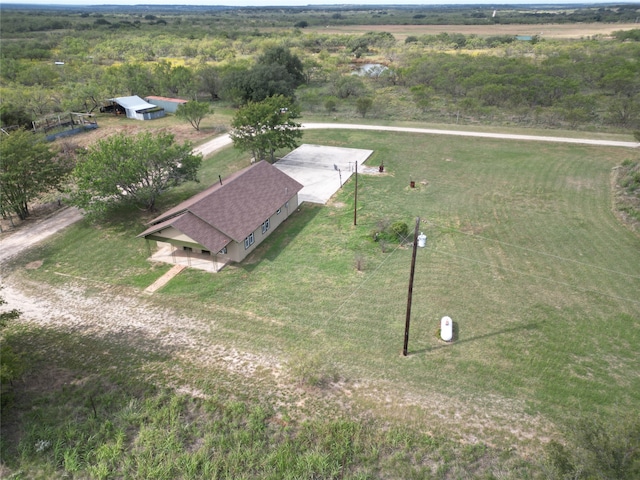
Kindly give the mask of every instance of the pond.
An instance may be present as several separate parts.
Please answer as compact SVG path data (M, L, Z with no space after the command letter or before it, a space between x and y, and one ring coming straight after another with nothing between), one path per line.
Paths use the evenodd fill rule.
M365 76L374 78L378 77L389 68L384 65L377 63L368 63L366 64L354 64L353 66L354 70L352 74L360 76Z

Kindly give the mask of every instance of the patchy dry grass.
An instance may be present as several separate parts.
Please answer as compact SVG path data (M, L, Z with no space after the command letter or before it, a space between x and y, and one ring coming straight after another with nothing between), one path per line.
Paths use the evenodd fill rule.
M310 27L305 30L318 33L335 34L352 34L365 33L371 31L380 31L392 33L397 39L402 40L411 35L436 35L440 33L461 33L466 35L489 36L528 34L526 35L540 35L544 38L567 39L577 39L591 36L602 35L608 36L615 31L629 30L638 28L637 24L632 23L626 24L614 24L598 23L584 24L573 24L519 25L515 24L501 25L374 25L359 25L316 27Z

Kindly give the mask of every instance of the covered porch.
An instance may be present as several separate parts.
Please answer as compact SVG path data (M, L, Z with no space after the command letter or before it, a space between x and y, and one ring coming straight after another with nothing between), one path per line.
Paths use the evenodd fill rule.
M159 249L151 255L150 260L160 262L176 265L180 265L215 273L221 270L230 261L219 255L213 255L210 253L203 253L171 245L172 244L158 242Z

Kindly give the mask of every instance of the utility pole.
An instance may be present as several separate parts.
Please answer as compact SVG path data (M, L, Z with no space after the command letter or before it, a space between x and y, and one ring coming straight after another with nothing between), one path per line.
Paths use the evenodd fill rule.
M357 201L358 181L358 174L357 167L358 165L356 160L355 163L355 183L354 204L354 226L358 225L357 224Z
M416 217L416 221L413 244L413 250L409 282L407 306L403 350L403 356L407 356L409 333L412 298L412 293L414 280L415 266L417 250L418 236L420 221L420 217Z

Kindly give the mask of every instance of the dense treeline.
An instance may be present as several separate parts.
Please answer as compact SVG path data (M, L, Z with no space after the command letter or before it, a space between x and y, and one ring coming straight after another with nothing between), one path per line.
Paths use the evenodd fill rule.
M119 13L77 10L54 10L45 15L40 10L3 10L0 74L2 83L0 111L3 125L26 124L44 115L66 111L95 111L106 98L124 95L157 95L226 102L234 106L279 94L297 98L303 111L342 117L360 115L364 104L369 117L430 121L489 122L579 128L603 127L637 129L640 123L640 29L618 32L612 37L559 41L535 37L523 40L511 35L485 36L448 33L407 37L401 41L383 30L361 34L323 34L298 28L274 29L275 18L288 18L272 9L213 9L200 16L170 12ZM339 22L344 16L385 13L389 17L413 12L409 9L365 10L295 10L294 20L302 12L326 15ZM630 6L585 10L618 16L638 11ZM479 9L445 9L441 12L478 18ZM374 68L359 71L360 64L375 64ZM584 10L577 9L564 16L572 16Z

